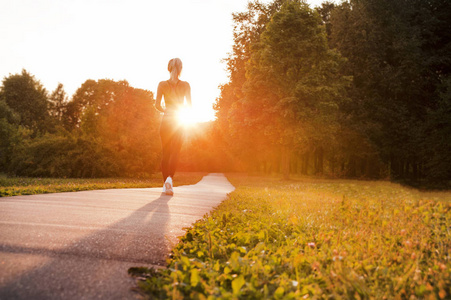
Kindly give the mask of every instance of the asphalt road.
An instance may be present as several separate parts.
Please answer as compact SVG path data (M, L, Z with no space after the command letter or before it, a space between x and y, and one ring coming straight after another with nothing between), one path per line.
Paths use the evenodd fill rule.
M174 187L174 196L161 195L162 188L134 189L118 189L49 194L0 198L0 299L139 299L138 293L132 291L135 282L127 273L128 268L134 266L163 266L171 247L177 243L177 237L184 234L183 227L188 227L220 203L234 188L222 174L210 174L195 185Z

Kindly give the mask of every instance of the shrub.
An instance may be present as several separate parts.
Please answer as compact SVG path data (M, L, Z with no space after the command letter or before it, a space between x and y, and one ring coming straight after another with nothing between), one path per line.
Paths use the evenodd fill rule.
M10 172L19 176L62 177L97 177L116 176L120 174L120 169L115 161L113 153L101 145L103 144L92 137L82 136L77 136L70 134L63 135L59 134L54 135L46 134L45 136L31 140L26 140L14 154L9 169Z

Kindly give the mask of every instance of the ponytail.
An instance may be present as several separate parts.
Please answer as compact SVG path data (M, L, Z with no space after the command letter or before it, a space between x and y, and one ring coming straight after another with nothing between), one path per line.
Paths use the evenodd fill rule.
M175 59L171 59L168 64L168 70L170 73L170 78L175 81L176 80L178 79L181 73L182 69L182 61L178 58L173 58Z

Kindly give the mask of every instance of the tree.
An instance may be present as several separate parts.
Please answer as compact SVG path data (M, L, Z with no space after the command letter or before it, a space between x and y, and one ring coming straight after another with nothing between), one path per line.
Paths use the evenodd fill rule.
M262 161L268 162L270 154L270 150L264 145L264 141L255 138L255 134L246 130L242 130L245 125L245 117L244 112L241 108L242 103L238 100L242 100L244 96L243 89L243 85L246 81L246 73L245 64L250 58L252 45L258 42L261 34L264 30L272 15L282 6L283 0L277 0L266 5L256 1L248 3L247 11L233 14L234 26L233 32L234 40L232 51L226 60L227 65L227 69L229 73L229 82L221 86L221 92L220 97L216 100L215 107L217 119L217 127L225 143L224 148L245 166L252 169L259 169Z
M20 124L36 132L38 131L43 132L50 130L48 107L49 103L46 90L38 80L37 80L24 69L21 74L10 75L9 77L4 78L2 87L0 93L0 99L6 102L7 105L20 116Z
M20 117L7 105L5 101L0 100L0 170L6 170L9 162L14 151L14 147L19 141L19 127Z
M419 135L419 150L424 165L423 176L430 182L437 184L450 184L451 174L451 161L449 153L451 153L451 104L451 32L450 28L451 10L451 2L444 0L432 0L430 1L412 1L416 9L412 17L412 23L419 37L422 56L422 83L423 96L426 106L426 112L424 126Z
M431 1L403 0L350 0L332 9L330 18L331 28L330 44L348 59L347 73L355 79L350 93L351 99L344 108L353 121L353 125L361 136L367 137L383 161L389 165L392 179L415 180L427 176L425 166L430 165L431 156L439 155L440 151L432 151L441 134L446 134L446 129L439 135L428 135L432 123L427 119L441 114L440 109L444 107L439 95L451 69L449 20L451 16L451 6L448 1L437 0ZM432 136L436 136L436 142L430 140Z
M122 175L144 176L155 171L159 165L160 157L160 145L159 126L160 116L153 106L154 102L153 93L145 90L133 88L128 86L122 91L123 82L112 83L118 85L117 90L121 92L116 94L111 102L103 110L99 112L96 128L96 136L103 141L104 145L114 153L115 159L121 168Z
M95 116L101 115L103 110L107 109L110 104L114 102L116 98L121 98L123 94L129 87L127 80L116 82L112 80L105 79L101 79L97 81L89 79L84 82L81 87L77 89L71 100L66 106L65 123L67 128L72 129L80 128L82 121L86 114L92 114Z
M122 175L139 176L151 173L156 169L159 160L160 144L158 129L159 125L159 115L153 106L154 100L151 92L131 87L126 81L117 81L102 79L97 81L88 79L76 92L71 101L67 103L64 119L67 128L84 136L92 138L108 150L108 155L112 155Z
M327 38L328 36L328 42L330 42L331 30L332 32L331 14L335 7L335 4L332 2L326 1L322 3L321 2L321 6L315 8L321 17L322 21L326 28Z
M27 176L78 177L121 176L147 176L155 171L159 162L160 143L158 131L159 115L153 107L154 100L151 92L131 87L124 81L117 82L110 80L87 80L69 103L64 104L65 94L60 84L50 97L53 101L52 116L57 117L63 111L63 119L67 125L75 124L67 130L61 127L54 132L38 135L34 138L25 138L23 142L14 147L14 151L9 151L8 162L8 170L17 175ZM7 129L2 122L2 106L4 102L0 100L0 134ZM0 151L4 148L0 142ZM61 106L69 108L64 110Z
M321 173L323 168L324 147L327 139L334 136L336 130L335 115L339 102L345 98L345 88L350 80L340 74L343 60L337 52L329 50L325 30L317 13L311 10L306 3L293 1L284 4L279 11L274 14L261 35L260 42L254 45L251 59L246 66L247 74L247 80L244 89L245 97L242 105L248 118L252 118L252 125L258 124L261 133L260 138L266 137L270 142L279 146L282 150L282 165L284 176L288 176L291 156L294 151L305 151L309 148L314 151L316 171ZM251 127L247 130L256 129Z
M440 88L440 97L436 107L428 111L427 119L422 136L426 137L420 145L422 151L421 155L425 160L425 175L429 180L434 182L437 184L443 183L448 184L451 177L451 119L451 77L449 76Z
M59 83L57 87L51 94L49 98L50 103L49 110L50 115L60 122L61 122L65 113L66 109L66 105L68 101L68 97L65 91L64 90L63 84Z

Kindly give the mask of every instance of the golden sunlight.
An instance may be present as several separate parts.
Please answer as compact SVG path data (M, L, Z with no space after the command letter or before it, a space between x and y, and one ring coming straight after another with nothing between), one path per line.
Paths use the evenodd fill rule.
M179 124L186 127L186 126L190 126L202 121L194 112L192 108L186 107L184 107L180 109L177 116Z

